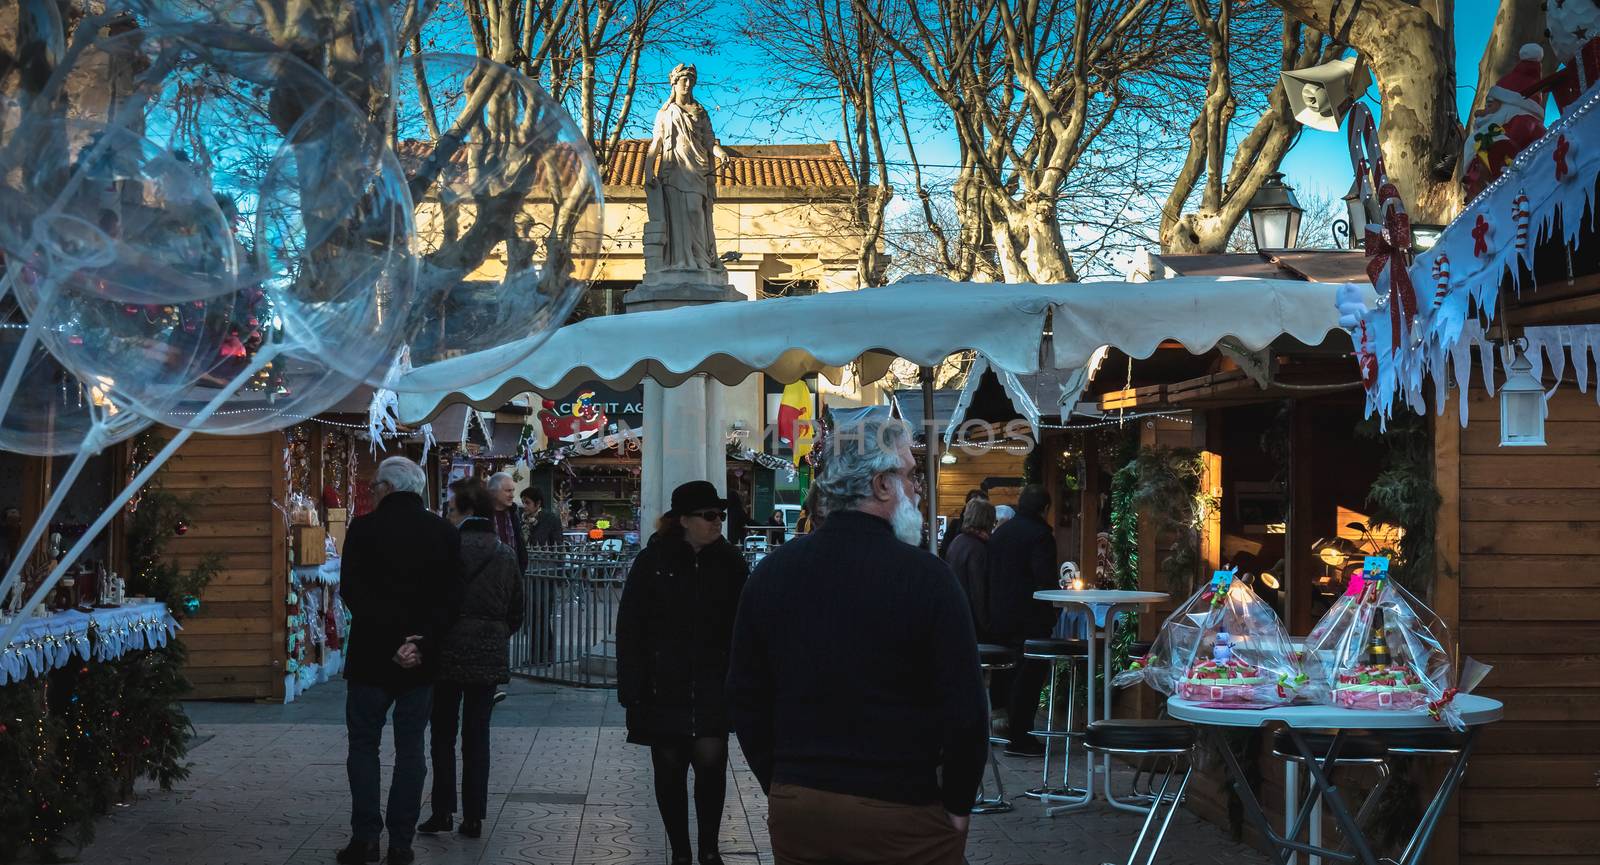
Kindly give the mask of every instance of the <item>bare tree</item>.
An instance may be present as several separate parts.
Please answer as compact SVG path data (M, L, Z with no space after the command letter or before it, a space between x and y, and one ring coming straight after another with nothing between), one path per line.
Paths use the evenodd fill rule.
M1292 115L1286 95L1276 81L1276 69L1301 69L1335 59L1343 49L1300 23L1283 15L1262 16L1261 7L1233 0L1188 0L1189 6L1208 45L1209 67L1205 98L1189 130L1189 150L1163 208L1160 233L1162 250L1172 253L1222 252L1244 215L1250 199L1276 169L1290 147L1298 125ZM1223 170L1228 158L1230 132L1243 99L1258 102L1260 93L1268 94L1262 111L1250 131L1232 149L1230 169ZM1264 44L1272 29L1281 29L1281 49L1276 64L1267 64L1258 46ZM1236 80L1235 69L1265 69L1271 77L1255 76L1255 80ZM1193 211L1184 211L1199 190L1199 199Z
M880 36L862 20L862 12L848 0L753 0L740 34L756 46L770 81L782 81L780 102L817 104L827 100L834 103L855 189L851 225L840 227L860 237L856 274L860 285L877 284L884 278L880 257L886 209L892 197L885 145L885 135L879 112L892 55Z
M634 120L634 106L643 62L653 55L664 56L674 48L705 47L709 42L698 32L711 0L545 0L539 4L522 0L463 0L464 17L478 55L510 66L539 81L555 98L566 104L603 165ZM420 49L421 34L413 38L413 46Z
M1007 281L1061 282L1077 279L1060 202L1071 194L1078 171L1096 148L1146 150L1163 136L1151 130L1171 120L1171 110L1196 78L1193 60L1200 38L1193 18L1179 0L979 0L975 4L943 0L903 0L892 17L857 0L868 18L949 114L961 148L962 163L953 194L962 227L983 226L983 241Z
M1358 50L1372 71L1385 109L1378 136L1387 167L1415 221L1443 223L1462 207L1459 179L1463 128L1455 103L1454 4L1451 0L1366 0L1357 4L1338 0L1269 0L1288 15ZM1479 95L1516 62L1518 48L1523 41L1538 41L1542 31L1543 5L1529 0L1503 0L1488 48L1479 66Z

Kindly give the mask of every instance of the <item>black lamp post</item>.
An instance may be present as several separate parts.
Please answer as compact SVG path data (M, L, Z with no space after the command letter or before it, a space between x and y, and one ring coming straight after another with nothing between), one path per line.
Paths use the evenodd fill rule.
M1297 244L1299 228L1303 211L1295 197L1293 188L1283 183L1284 174L1274 172L1251 199L1248 208L1254 239L1258 250L1295 248Z

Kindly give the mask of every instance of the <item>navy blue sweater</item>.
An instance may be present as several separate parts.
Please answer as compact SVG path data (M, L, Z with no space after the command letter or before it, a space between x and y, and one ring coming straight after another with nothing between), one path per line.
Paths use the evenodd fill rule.
M759 564L746 584L737 615L728 685L730 712L741 746L763 790L775 782L911 805L940 803L951 813L966 814L976 795L988 748L988 720L972 619L965 596L946 565L929 552L896 540L887 521L855 511L831 513L821 529L782 546Z

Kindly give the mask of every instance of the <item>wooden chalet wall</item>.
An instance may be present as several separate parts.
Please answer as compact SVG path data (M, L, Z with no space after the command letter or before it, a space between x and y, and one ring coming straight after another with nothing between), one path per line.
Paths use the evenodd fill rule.
M1594 863L1600 853L1600 410L1593 393L1579 393L1570 372L1548 403L1547 447L1499 448L1498 402L1475 380L1469 392L1469 426L1461 430L1454 400L1435 424L1436 476L1443 499L1439 522L1440 571L1436 591L1437 611L1456 626L1462 653L1494 666L1479 692L1505 702L1505 719L1483 732L1456 809L1457 837L1443 824L1435 861L1479 865ZM1454 839L1460 842L1454 858L1444 848Z
M282 434L271 433L239 437L197 436L184 445L159 477L164 487L180 494L204 490L208 495L187 533L172 540L167 552L181 565L192 565L208 552L222 554L222 569L201 595L201 611L184 620L182 636L189 653L186 674L194 686L193 699L243 698L283 701L286 651L287 542L285 524L272 503L283 498Z

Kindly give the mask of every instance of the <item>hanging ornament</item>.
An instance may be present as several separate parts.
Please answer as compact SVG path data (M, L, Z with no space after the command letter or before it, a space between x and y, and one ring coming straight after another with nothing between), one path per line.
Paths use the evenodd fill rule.
M1479 212L1471 232L1474 242L1474 255L1480 257L1488 254L1488 239L1491 232L1491 227L1484 215Z
M188 524L182 520L178 520L173 529L175 534L179 536L185 535L189 529Z
M1515 229L1515 250L1520 255L1526 255L1529 251L1529 231L1531 216L1529 198L1525 192L1519 191L1512 204L1512 216Z
M185 595L181 602L186 615L194 615L199 612L201 605L200 599L195 595Z
M1448 255L1440 251L1435 257L1431 267L1432 276L1435 282L1436 292L1433 300L1432 309L1437 310L1448 293L1450 284L1450 265Z
M1552 150L1552 157L1554 164L1554 177L1557 182L1561 182L1573 176L1569 166L1569 160L1573 155L1573 146L1571 140L1564 134L1559 134Z
M229 333L223 340L219 350L219 356L233 358L245 358L248 352L236 333Z

